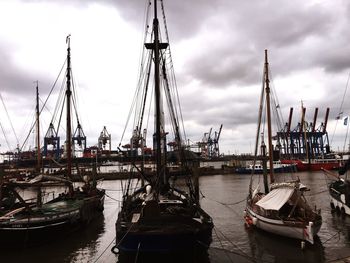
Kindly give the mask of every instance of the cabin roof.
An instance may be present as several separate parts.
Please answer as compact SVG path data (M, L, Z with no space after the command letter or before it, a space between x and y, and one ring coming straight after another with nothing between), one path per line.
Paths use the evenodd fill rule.
M259 206L266 210L274 210L278 211L290 198L294 191L294 189L292 188L278 188L273 190L266 195L255 204Z

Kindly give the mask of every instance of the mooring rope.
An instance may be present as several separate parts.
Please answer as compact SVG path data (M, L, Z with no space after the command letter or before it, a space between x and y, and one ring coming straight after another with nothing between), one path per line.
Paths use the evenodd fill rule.
M340 232L341 232L339 229L338 231L325 241L320 243L322 244L322 245L326 243L332 239L337 235L338 235L338 238L337 243L340 239Z
M215 234L217 237L219 241L221 248L224 250L225 254L231 263L232 262L233 262L229 255L228 256L227 251L224 247L219 236L218 235L216 231L216 227L213 228L213 229L215 233Z
M107 250L115 240L116 238L115 236L113 239L109 244L99 256L94 262L94 263L98 262L98 261Z
M118 254L118 252L115 252L114 249L118 247L122 242L124 239L128 234L134 225L134 224L133 222L125 234L116 245L112 247L111 251L113 252L111 253Z
M242 215L231 207L229 206L232 205L236 205L245 201L246 201L246 198L244 199L231 204L227 204L213 199L207 197L203 197L209 200L224 206L231 210L233 212L238 216L242 216Z
M105 197L106 196L114 201L121 203L123 201L119 200L118 200L112 197L105 193Z
M225 235L224 234L223 232L218 229L217 229L221 234L228 242L239 250L242 254L253 262L256 262L255 258L252 257L245 252L240 247L234 243ZM239 253L236 254L240 255Z

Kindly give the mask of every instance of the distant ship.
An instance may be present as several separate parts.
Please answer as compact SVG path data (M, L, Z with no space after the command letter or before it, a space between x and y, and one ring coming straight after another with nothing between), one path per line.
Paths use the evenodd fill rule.
M282 161L274 161L273 163L273 167L274 173L285 173L296 172L297 170L297 165L293 163L289 164L284 164L280 162ZM261 163L256 163L255 165L251 164L245 167L241 167L236 169L235 172L241 174L249 174L253 172L254 170L254 173L261 174L264 172L263 164ZM267 172L271 171L270 170L269 163L267 163Z
M297 168L298 171L321 171L322 169L331 170L339 169L341 166L341 160L339 159L317 158L315 159L310 159L310 161L295 159L287 159L281 160L282 165L283 164L295 164Z

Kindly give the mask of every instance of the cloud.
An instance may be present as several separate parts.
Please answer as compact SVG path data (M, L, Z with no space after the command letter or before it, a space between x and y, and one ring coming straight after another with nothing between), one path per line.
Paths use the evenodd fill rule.
M169 1L164 1L168 29L184 118L191 141L198 141L212 126L216 131L223 123L222 146L225 151L239 148L241 153L250 149L248 141L254 141L264 60L264 50L268 49L272 83L277 93L283 117L287 119L290 107L294 107L294 121L298 120L301 99L307 108L307 117L312 120L314 107L319 107L319 120L322 120L326 107L331 107L329 130L333 128L333 121L338 112L344 92L350 65L346 55L350 53L349 38L350 3L342 0L328 1L277 1L267 0L258 1L218 0ZM10 26L0 34L0 80L1 90L12 105L19 100L31 108L35 80L39 79L43 95L47 93L64 58L65 46L60 44L67 33L73 33L74 51L73 55L74 69L77 74L83 99L86 103L82 114L90 116L90 124L83 123L84 128L93 141L105 124L114 138L120 138L136 81L138 49L134 47L142 40L143 29L142 24L147 1L131 0L114 1L80 0L54 1L32 0L28 1L3 1L1 8L3 16L20 12L21 16L15 21L9 15ZM162 22L162 10L159 8L159 18ZM350 111L345 103L343 110ZM14 99L20 93L20 99Z
M0 45L0 91L11 94L21 94L25 96L31 94L29 93L35 94L33 81L35 80L31 72L19 69L12 59L13 58L9 55L11 52L11 47L9 46Z

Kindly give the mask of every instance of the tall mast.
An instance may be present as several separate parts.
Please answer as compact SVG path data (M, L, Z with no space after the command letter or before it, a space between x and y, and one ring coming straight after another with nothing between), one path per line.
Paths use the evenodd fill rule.
M154 68L155 80L155 93L156 115L156 145L157 149L156 154L157 176L160 180L162 166L161 157L161 128L160 130L161 122L160 120L161 116L161 108L160 103L161 99L160 88L159 65L159 31L158 33L159 27L159 22L157 16L157 0L154 0L154 17L153 21L154 39L154 62L155 70Z
M272 184L274 181L273 162L273 153L272 138L271 119L270 99L270 89L269 84L268 65L269 67L268 61L267 50L265 50L265 80L266 100L267 115L268 135L269 155L270 177L270 180Z
M39 107L39 94L38 85L38 81L36 81L36 131L37 139L36 137L37 143L37 171L40 171L41 165L41 158L40 141L40 127L39 118L40 114Z
M156 115L155 113L156 124L155 122L156 129L155 133L156 141L156 161L157 179L160 180L161 184L167 184L167 180L164 172L162 158L162 152L161 143L162 139L161 128L161 102L160 79L160 50L168 48L168 43L159 43L159 22L157 16L157 0L154 0L154 14L153 25L154 39L152 43L145 43L146 49L150 49L154 51L154 64L155 98L155 107Z
M72 151L71 142L72 138L71 125L71 69L70 48L70 35L68 35L66 39L66 43L68 44L67 53L67 62L66 83L66 134L66 142L67 150L66 148L67 160L67 177L70 178L71 176L71 161L72 155L71 157Z

